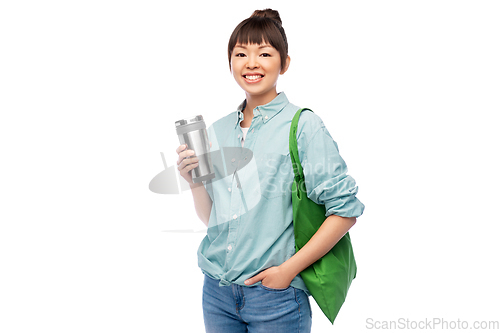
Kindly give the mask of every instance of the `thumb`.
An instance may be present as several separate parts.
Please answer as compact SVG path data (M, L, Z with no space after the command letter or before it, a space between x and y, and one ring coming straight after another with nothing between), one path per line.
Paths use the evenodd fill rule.
M265 276L264 272L261 272L253 277L246 280L245 281L244 283L247 285L251 285L262 280Z

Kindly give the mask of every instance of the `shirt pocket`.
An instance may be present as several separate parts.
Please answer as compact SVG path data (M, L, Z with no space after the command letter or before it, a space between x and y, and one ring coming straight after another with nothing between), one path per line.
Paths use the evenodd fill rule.
M261 165L259 168L259 174L261 189L261 193L265 198L270 199L281 197L285 195L287 191L291 191L291 184L293 181L293 171L289 151L281 153L276 152L272 153L264 154L262 158Z

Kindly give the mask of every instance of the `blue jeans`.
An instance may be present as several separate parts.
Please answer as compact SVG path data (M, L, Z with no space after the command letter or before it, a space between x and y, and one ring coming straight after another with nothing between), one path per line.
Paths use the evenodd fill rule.
M258 333L264 332L281 333L311 333L312 315L308 297L304 291L290 286L284 289L271 289L260 284L252 287L248 287L235 284L228 286L219 286L219 281L205 275L203 290L203 310L206 333L237 333L241 332Z

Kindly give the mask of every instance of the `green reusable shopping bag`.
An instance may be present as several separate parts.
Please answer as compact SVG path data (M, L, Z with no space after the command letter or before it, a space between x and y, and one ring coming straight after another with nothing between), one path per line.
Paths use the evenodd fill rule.
M300 274L310 292L320 308L332 324L345 300L347 293L352 281L355 277L357 269L349 233L346 233L340 240L328 253L304 270ZM324 205L319 205L307 197L306 185L297 147L296 135L299 118L302 111L311 109L304 108L297 111L292 121L290 132L289 144L290 154L295 175L292 187L293 219L296 253L304 246L320 227L326 218L326 209Z

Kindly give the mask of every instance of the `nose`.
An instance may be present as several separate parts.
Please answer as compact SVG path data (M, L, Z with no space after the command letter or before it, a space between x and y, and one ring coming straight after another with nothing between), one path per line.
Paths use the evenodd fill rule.
M250 56L246 59L248 59L246 66L249 69L253 69L258 68L260 67L257 60L254 56Z

